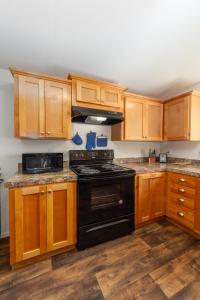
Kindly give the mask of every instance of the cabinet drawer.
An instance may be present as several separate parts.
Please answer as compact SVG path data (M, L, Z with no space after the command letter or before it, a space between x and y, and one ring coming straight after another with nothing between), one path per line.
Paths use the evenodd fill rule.
M196 190L192 188L184 186L183 186L179 184L170 183L169 186L169 191L177 194L181 196L183 196L191 198L195 198L196 194Z
M171 182L185 186L193 188L196 188L196 178L191 176L189 176L182 174L174 173L170 173L169 176L170 182Z
M176 204L180 206L180 208L182 207L186 207L190 209L194 210L195 204L195 200L192 198L187 197L183 195L179 195L175 193L170 192L169 195L169 201Z
M168 210L168 217L172 218L173 219L183 225L191 229L195 228L194 227L194 212L191 210L185 207L182 207L179 205L174 204L176 203L170 202Z

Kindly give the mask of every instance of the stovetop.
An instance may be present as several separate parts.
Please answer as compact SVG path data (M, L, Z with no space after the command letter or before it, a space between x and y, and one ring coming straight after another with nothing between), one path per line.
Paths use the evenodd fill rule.
M114 151L113 150L109 150L105 149L107 150L93 150L89 151L85 150L70 150L69 153L69 163L71 170L75 172L78 176L79 177L100 177L106 175L111 176L118 175L126 173L133 174L135 173L134 170L128 168L113 164L114 155Z
M108 164L99 164L81 165L71 166L72 171L73 171L79 176L85 176L108 175L112 175L121 174L125 172L128 173L134 173L134 170L124 167L110 163L106 163Z

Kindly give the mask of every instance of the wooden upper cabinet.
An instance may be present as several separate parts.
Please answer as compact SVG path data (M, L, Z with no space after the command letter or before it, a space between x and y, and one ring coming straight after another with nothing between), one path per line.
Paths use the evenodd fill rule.
M199 141L200 139L200 93L196 91L192 91L182 95L178 96L175 98L171 99L164 104L164 140L188 140Z
M148 140L151 141L161 141L163 136L163 104L155 101L147 101L146 106L146 113L145 117L146 121L146 135Z
M52 184L47 186L47 250L49 251L54 250L71 245L76 243L75 233L74 226L75 228L76 210L75 204L76 202L76 191L74 183L70 183Z
M122 98L121 91L118 90L114 88L104 87L105 88L101 88L101 103L102 105L114 107L119 108L122 106Z
M140 100L132 98L133 97L127 97L125 100L124 110L125 118L124 124L125 134L124 133L125 140L142 140L145 138L144 133L144 102Z
M188 140L189 138L190 131L189 124L189 115L190 99L188 96L184 96L177 99L172 100L166 103L165 106L165 129L164 133L165 135L165 139L170 140Z
M117 84L112 83L81 76L76 74L69 74L68 78L72 81L72 106L78 106L90 108L122 112L123 110L122 96L122 92L125 88Z
M137 209L137 224L140 224L145 222L165 215L165 173L159 172L157 173L151 173L140 175L137 178L138 192L136 201L137 201L136 205Z
M20 137L30 137L37 138L42 137L45 130L45 125L44 121L45 115L44 106L44 81L40 79L31 77L24 76L20 76L15 79L15 87L17 91L18 89L17 97L15 100L15 131L16 135L20 135Z
M163 102L154 100L151 98L133 94L128 92L123 94L125 95L124 102L124 115L125 119L123 123L117 124L112 127L112 140L127 140L150 141L161 141L163 136Z
M45 109L46 115L45 120L46 136L53 138L63 138L70 137L71 125L70 127L71 117L71 105L68 104L70 92L70 86L52 81L45 81Z
M71 138L71 82L61 78L57 78L45 75L35 74L29 73L14 69L11 69L15 82L15 136L19 138L58 138L67 139Z
M78 102L82 102L96 104L100 104L100 87L97 85L90 83L82 81L77 80L76 84L77 94L77 100Z
M34 186L32 187L27 187L19 189L11 190L10 195L10 216L11 232L15 239L13 244L13 240L11 237L11 264L36 256L43 254L46 250L46 186ZM14 224L15 226L14 230L11 229Z

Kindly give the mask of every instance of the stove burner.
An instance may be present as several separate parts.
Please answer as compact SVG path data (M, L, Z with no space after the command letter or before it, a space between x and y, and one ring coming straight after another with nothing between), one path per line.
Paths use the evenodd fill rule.
M102 168L106 170L119 171L123 170L122 169L122 167L116 165L110 164L105 164L107 165L103 165Z
M78 168L82 174L95 174L100 173L100 171L96 169L86 167L82 166L81 166Z

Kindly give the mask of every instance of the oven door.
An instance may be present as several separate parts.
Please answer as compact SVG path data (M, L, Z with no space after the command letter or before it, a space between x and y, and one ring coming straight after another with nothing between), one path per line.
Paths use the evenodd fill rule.
M134 213L134 178L133 174L125 174L116 176L100 178L94 178L80 179L78 182L78 227L83 226L100 222L122 216Z

